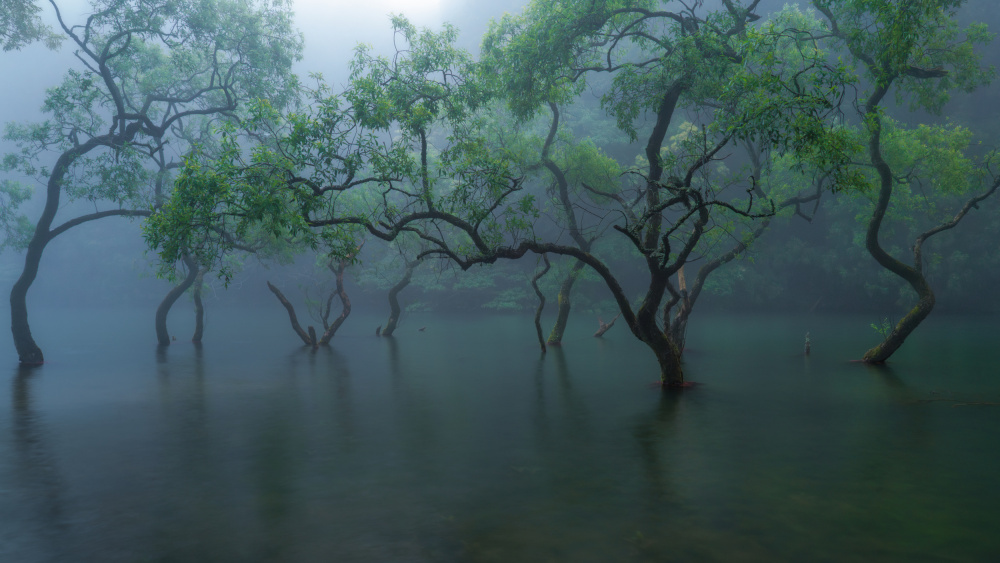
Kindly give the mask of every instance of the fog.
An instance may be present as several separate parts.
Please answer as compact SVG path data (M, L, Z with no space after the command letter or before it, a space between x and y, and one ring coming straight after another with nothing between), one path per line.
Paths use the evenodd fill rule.
M903 311L907 305L907 291L900 282L882 279L875 263L866 264L850 277L829 275L838 267L813 263L791 263L781 258L783 241L800 240L825 248L839 243L828 230L829 212L822 206L813 224L793 220L777 226L753 247L750 259L735 264L738 276L758 284L726 280L714 295L707 295L703 307L712 310L809 310L818 300L821 311ZM354 47L359 43L371 44L379 53L389 54L394 46L388 14L401 12L419 26L435 28L444 20L461 28L459 46L475 52L490 19L522 9L523 1L484 3L454 0L420 2L380 0L372 2L296 2L294 19L305 40L302 60L295 64L295 72L309 84L309 73L320 73L334 88L346 83ZM70 236L59 237L49 248L30 298L36 305L156 304L171 284L155 279L155 256L144 247L137 221L112 218L77 227ZM26 122L42 119L39 102L67 68L79 66L67 41L61 50L51 51L37 44L0 56L0 74L15 77L4 90L0 122ZM1000 309L998 293L983 291L998 272L997 260L988 255L985 260L963 262L961 272L943 271L939 276L940 312L994 312ZM933 121L969 126L983 147L996 145L995 131L1000 130L1000 112L992 101L993 87L984 87L971 94L957 94L941 116L909 114L902 109L896 112L902 119ZM257 306L277 306L263 287L263 279L293 280L323 277L312 268L313 259L305 255L295 268L270 264L265 270L252 259L233 287L227 289L213 281L213 298L229 304L253 303ZM528 310L534 306L525 281L534 264L500 263L495 269L501 273L479 299L461 300L460 308L479 307L486 313L506 289L519 296L511 310ZM983 229L992 232L997 203L989 200L957 228L945 248L948 253L983 247ZM592 313L614 307L602 283L590 278L579 286L582 307ZM416 287L408 299L422 307L447 309L455 301L443 291ZM379 288L370 282L362 287L354 285L351 292L362 309L384 307L385 280ZM0 281L8 288L18 276L22 262L17 252L9 249L0 256ZM997 16L987 2L970 2L962 14L965 20L988 20ZM60 2L66 22L82 22L87 11L85 2ZM38 193L23 209L30 219L41 211ZM642 151L639 145L622 145L623 160ZM455 268L445 267L445 272L432 274L438 279L455 280ZM63 203L64 211L87 210L86 204ZM764 14L782 4L773 2L762 4ZM636 270L635 292L642 288L642 273ZM43 12L47 23L55 21L48 5ZM361 274L348 270L348 284ZM0 147L6 153L15 149L6 141ZM38 192L43 187L28 179Z
M347 80L354 49L361 43L372 45L378 53L389 54L394 47L390 20L391 14L403 14L420 27L437 27L448 21L462 30L459 46L475 52L490 20L508 11L517 12L524 3L514 0L490 2L488 6L470 0L433 0L425 2L406 0L376 0L371 2L315 1L294 3L295 23L305 39L302 59L295 64L295 71L303 80L311 84L310 74L319 73L330 85L341 85ZM40 306L105 306L113 304L157 304L170 287L169 283L157 280L137 224L119 218L79 226L73 236L55 240L46 256L32 300ZM15 77L3 91L3 102L0 106L0 123L44 120L40 105L47 89L57 84L67 68L80 68L69 41L64 41L61 49L54 51L36 43L21 50L0 54L0 75ZM233 304L272 299L264 287L264 279L275 274L255 271L251 264L253 283L244 283L239 278L230 291L217 283L216 299ZM0 283L7 288L16 280L24 262L15 250L0 253ZM77 25L86 20L88 1L69 0L57 3L67 25ZM45 187L36 180L9 173L9 177L21 180L35 188L35 196L23 208L26 215L33 218L41 211L42 201L39 194ZM55 25L57 20L51 7L46 2L42 11L46 24ZM291 272L291 279L312 276L311 259L304 259L304 273ZM63 203L65 213L88 211L86 205ZM0 139L0 152L7 153L17 149L10 141ZM239 287L248 289L242 297L230 297ZM384 299L374 299L371 304L383 304Z
M0 338L0 360L9 368L0 399L0 561L24 563L174 561L304 562L321 561L994 561L1000 551L997 341L1000 329L1000 110L995 77L1000 51L980 30L939 36L951 14L880 20L884 13L942 2L858 2L860 13L822 13L780 0L662 0L664 12L576 13L605 3L588 0L295 0L291 30L279 3L259 0L92 0L115 8L94 18L121 32L103 51L129 54L102 68L126 86L109 86L92 68L101 55L33 43L1 53L0 288L11 331ZM954 20L1000 30L995 0L968 0ZM482 41L493 20L546 5L494 43ZM88 22L90 1L55 0L68 26ZM0 41L17 37L9 21L24 0L0 0ZM42 22L55 26L52 3L38 0ZM413 29L393 33L393 13L407 17ZM125 8L165 10L124 21ZM446 21L460 30L452 45L441 31ZM760 20L735 9L733 5L756 4Z

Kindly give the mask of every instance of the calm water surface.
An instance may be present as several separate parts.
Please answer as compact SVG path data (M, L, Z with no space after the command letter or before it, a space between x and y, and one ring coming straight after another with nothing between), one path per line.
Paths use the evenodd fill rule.
M540 358L529 317L460 318L409 317L392 340L372 336L382 319L353 315L329 348L313 352L300 348L280 311L212 311L203 349L181 339L162 354L153 346L152 311L53 311L34 322L50 363L33 370L18 370L8 337L0 348L8 376L0 402L0 562L398 561L1000 561L1000 405L1000 391L997 320L932 318L886 369L850 363L875 339L867 318L702 316L692 323L686 365L689 378L704 385L680 394L664 394L649 386L658 376L650 354L620 327L594 340L595 319L577 318L563 347ZM190 316L174 314L177 334L189 334ZM803 334L811 331L814 354L802 357Z

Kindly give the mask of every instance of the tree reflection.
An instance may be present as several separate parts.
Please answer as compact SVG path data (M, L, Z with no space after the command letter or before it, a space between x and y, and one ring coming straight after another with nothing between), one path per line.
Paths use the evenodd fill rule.
M65 500L65 488L55 457L48 443L48 437L43 421L34 404L32 393L32 382L39 374L40 366L20 365L13 380L12 395L12 435L15 455L12 463L14 470L14 480L24 492L19 512L20 524L30 526L30 532L39 536L34 541L23 537L19 538L33 548L48 552L52 558L61 560L72 553L69 538L70 527L66 517Z
M670 460L666 458L670 440L676 435L679 415L683 400L690 400L689 393L675 390L665 390L659 393L660 397L655 409L635 426L633 433L638 446L644 474L650 492L646 497L651 514L659 514L663 512L663 503L671 500L677 496L671 484Z

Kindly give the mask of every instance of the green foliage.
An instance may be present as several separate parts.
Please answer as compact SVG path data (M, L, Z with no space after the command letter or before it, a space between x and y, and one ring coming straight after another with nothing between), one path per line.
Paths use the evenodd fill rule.
M41 21L40 15L41 9L33 0L0 0L0 39L4 51L16 50L36 41L43 41L49 49L57 49L61 43L62 37L55 33Z
M870 326L883 340L887 339L892 330L895 325L895 321L890 321L889 317L883 317L882 320L876 323L871 323Z
M453 44L458 32L447 25L438 31L419 29L398 16L392 23L399 51L390 57L378 56L366 45L355 50L350 83L337 93L318 79L295 112L262 102L249 109L240 126L225 129L221 151L193 152L175 184L175 196L149 224L147 236L166 261L193 247L208 261L238 248L218 232L292 242L336 256L349 256L363 238L421 240L420 251L454 259L465 267L479 260L491 263L521 243L564 242L575 222L588 221L586 235L598 237L593 253L628 275L686 252L684 260L711 260L736 248L749 259L713 285L737 295L741 285L753 284L776 299L784 286L754 272L746 249L758 235L768 208L817 187L841 193L829 208L837 217L832 234L845 246L826 267L829 275L862 278L871 274L856 267L863 238L854 221L865 212L875 178L864 162L869 122L852 120L845 102L851 93L871 87L895 68L894 84L908 88L931 110L941 102L940 92L981 83L990 72L975 71L973 46L989 35L978 26L959 33L936 10L949 3L921 0L916 11L894 3L859 0L815 3L819 13L791 6L756 24L737 2L702 14L700 2L682 13L661 9L665 3L639 0L533 0L520 15L507 15L492 24L478 62ZM880 115L886 157L901 178L894 211L915 221L921 213L949 209L946 202L977 187L976 163L968 158L969 131L953 126L903 128ZM370 257L383 270L366 283L386 287L402 266L395 251ZM458 290L494 287L488 271L455 283ZM489 302L503 308L530 296L511 289ZM711 202L707 220L678 193ZM809 244L799 239L786 258L789 262L809 255ZM598 95L606 120L582 95L590 88ZM560 112L560 124L547 144L552 105ZM631 238L599 236L615 226L628 230ZM753 162L744 165L728 155L746 148ZM627 141L641 139L652 148L639 154ZM802 210L791 204L775 211L787 217ZM652 125L662 120L665 137L656 138ZM841 25L845 39L834 39L833 24ZM934 76L911 84L914 72ZM554 167L569 186L563 195ZM677 93L676 107L668 107L668 92ZM939 76L933 65L946 65L950 73ZM449 286L437 277L422 284Z
M534 303L535 295L527 288L516 287L503 290L493 299L484 304L482 308L499 311L521 311L529 309Z
M961 30L954 16L965 0L914 0L907 2L887 2L883 0L814 0L814 4L825 14L839 37L839 41L850 53L856 64L860 65L874 89L887 88L895 83L898 103L908 102L912 108L940 112L954 90L970 91L989 82L995 74L994 68L980 66L981 56L975 48L989 42L993 37L982 24L973 24Z
M598 31L606 20L608 10L604 2L548 0L534 0L518 15L506 14L498 21L494 21L482 42L482 57L478 77L493 91L506 93L509 106L514 116L521 121L529 120L546 103L566 104L582 91L585 82L577 80L576 70L587 56L578 54L578 46L599 38Z
M403 18L392 20L398 39L406 45L394 59L375 56L363 45L356 50L350 86L336 94L317 77L317 87L305 89L306 102L301 111L283 113L264 101L250 108L239 129L231 127L223 131L222 149L217 155L192 154L175 184L174 198L148 226L145 236L167 264L186 248L196 249L201 259L213 260L235 249L237 240L258 231L269 237L293 239L310 248L341 257L353 255L365 230L387 240L418 230L418 220L435 218L444 214L474 225L479 239L472 241L458 234L452 243L473 253L499 244L509 235L529 229L536 212L532 196L510 197L516 180L509 155L488 142L485 130L490 112L479 107L486 99L469 75L470 56L453 45L457 32L446 26L442 32L418 31ZM235 239L216 236L218 232L232 233Z
M26 248L32 234L32 225L29 219L24 215L19 213L19 207L31 197L31 190L20 183L5 179L0 181L0 232L4 235L0 239L0 252L8 248L16 250L22 250Z
M293 30L290 3L284 0L93 0L85 24L74 26L61 20L65 36L76 46L81 69L68 69L61 84L48 90L41 108L48 118L37 124L7 124L4 137L18 145L18 151L4 156L2 169L36 177L50 187L45 193L54 209L63 197L134 211L153 209L163 204L163 185L171 180L171 170L179 164L169 155L187 152L195 143L203 153L212 151L211 128L234 117L244 101L263 97L279 108L293 101L298 86L290 67L301 53L301 37ZM48 237L54 216L45 213L39 221L39 237ZM53 169L42 165L50 151L58 155ZM206 179L201 170L182 179L187 183ZM173 271L172 263L164 268Z

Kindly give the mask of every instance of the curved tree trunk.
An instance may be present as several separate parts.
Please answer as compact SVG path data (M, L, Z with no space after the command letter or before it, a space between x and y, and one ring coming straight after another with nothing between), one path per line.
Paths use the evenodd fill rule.
M195 308L195 331L192 338L192 342L197 343L201 343L204 329L204 308L202 298L203 281L204 275L207 271L207 267L199 270L195 283L194 281L193 297Z
M654 260L650 260L650 282L642 302L637 311L633 313L627 295L603 264L599 265L596 261L589 263L606 281L619 306L620 311L633 335L645 344L652 350L660 368L660 383L666 389L684 388L691 385L685 381L680 350L672 339L669 331L660 329L657 320L660 305L669 285L669 279L674 269L663 267L655 267Z
M59 206L62 183L70 165L77 158L97 146L96 141L92 140L63 153L57 161L47 182L45 204L25 253L25 263L22 273L13 286L10 294L12 334L20 362L27 364L39 364L45 360L42 351L32 337L28 320L27 293L37 276L40 263L45 247L52 238L50 230Z
M420 261L418 260L407 263L404 275L402 279L389 290L388 295L388 299L390 306L390 315L385 327L381 332L380 336L392 336L398 324L399 318L401 314L401 309L398 298L400 292L409 285L413 274Z
M25 264L21 274L13 286L10 293L12 335L21 364L38 364L44 361L43 352L32 337L28 320L27 293L36 278L44 249L50 241L70 228L94 220L111 216L148 216L151 211L121 209L91 213L72 219L53 229L53 223L60 205L61 191L68 169L76 159L101 146L108 146L114 142L127 142L139 131L131 128L121 134L114 133L92 138L69 149L61 154L54 165L47 181L44 206L25 254Z
M171 341L167 328L167 317L170 310L179 297L193 285L199 273L199 269L193 259L186 255L182 258L188 271L186 278L179 284L170 290L156 310L155 319L155 328L159 346L169 346Z
M41 224L28 247L25 258L25 265L21 275L12 287L10 296L11 314L11 328L14 341L20 362L24 364L38 364L43 363L44 359L42 351L32 337L28 320L28 313L26 300L28 290L37 276L39 265L44 248L48 241L47 235L41 231Z
M863 357L863 361L867 363L883 363L902 346L906 339L931 312L935 304L935 297L929 285L921 279L921 283L913 286L920 296L917 303L895 326L882 343L868 350Z
M558 307L557 317L552 329L547 340L548 345L560 345L563 338L571 308L571 294L572 288L579 276L585 264L578 260L573 266L561 284L557 299Z
M342 310L340 315L325 331L317 344L327 345L332 338L351 312L351 304L344 288L343 281L344 273L349 262L348 260L341 260L336 268L332 264L328 264L328 268L336 274L336 293L339 297L342 303Z
M542 258L544 262L545 266L542 270L534 275L531 281L531 285L539 300L539 304L536 310L534 318L534 323L536 330L538 340L543 354L547 353L547 346L542 331L540 319L546 302L546 298L538 286L538 280L546 274L550 269L551 265L546 254L542 254Z
M666 388L678 388L686 386L681 360L680 350L675 342L671 338L669 332L660 329L656 319L660 303L669 283L669 275L664 270L653 273L646 296L635 317L635 326L631 327L638 338L652 350L658 362L661 372L661 384Z
M547 137L543 146L541 158L543 165L553 176L560 206L569 235L579 249L589 253L592 242L585 236L570 197L569 182L565 172L551 158L550 151L556 138L560 122L560 113L558 105L550 100L549 105L552 114L552 119ZM560 345L563 338L571 308L571 292L574 284L584 266L583 262L577 261L561 285L557 298L558 309L556 320L547 340L548 345Z
M315 339L310 338L310 335L303 329L299 323L293 306L285 297L280 290L268 281L267 286L272 291L285 308L289 316L292 327L296 334L301 338L305 345L312 346L316 345Z
M919 256L919 247L915 251L917 263L912 267L896 259L881 247L879 240L880 229L887 212L893 192L894 180L890 166L884 159L881 150L882 121L879 112L878 105L888 90L888 83L875 90L866 104L866 116L869 122L870 131L869 142L869 156L878 176L879 182L879 195L866 232L866 248L879 265L897 275L909 284L917 294L918 301L915 307L899 321L887 338L879 345L867 351L862 360L867 363L883 363L902 345L905 340L930 313L935 303L935 297L923 274Z

